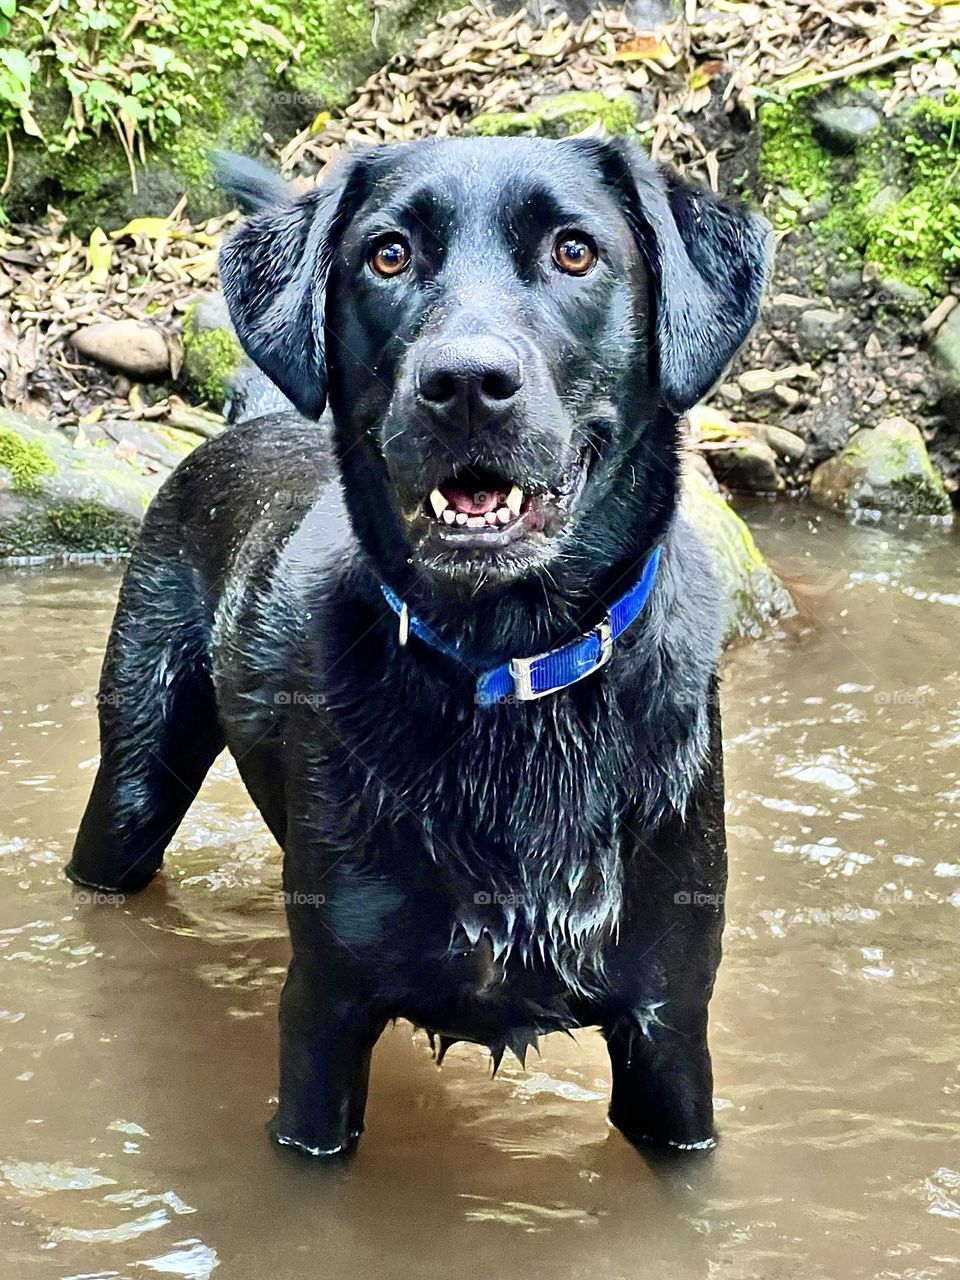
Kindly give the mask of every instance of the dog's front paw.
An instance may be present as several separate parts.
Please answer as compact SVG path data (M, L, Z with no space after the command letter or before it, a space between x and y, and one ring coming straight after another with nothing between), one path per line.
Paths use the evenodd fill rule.
M611 1110L608 1114L608 1123L618 1130L632 1145L647 1151L684 1153L709 1152L717 1146L718 1136L712 1126L705 1131L691 1127L687 1129L682 1126L670 1131L658 1124L638 1125L635 1117L619 1117Z
M349 1156L353 1152L363 1132L362 1128L339 1135L325 1134L285 1124L276 1117L268 1126L269 1135L275 1145L315 1159L325 1159Z

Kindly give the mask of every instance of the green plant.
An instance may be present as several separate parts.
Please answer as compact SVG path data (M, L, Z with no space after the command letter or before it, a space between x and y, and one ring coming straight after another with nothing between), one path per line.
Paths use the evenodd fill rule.
M16 13L17 4L15 0L0 0L0 39L4 38L10 33L12 21Z
M923 290L931 299L942 292L960 265L960 92L952 91L940 99L926 98L903 108L888 123L881 134L847 156L837 157L819 144L812 127L811 91L763 107L760 118L762 134L761 170L766 180L780 189L773 219L781 232L796 228L809 201L825 199L827 208L813 225L813 235L840 263L864 260L886 276Z

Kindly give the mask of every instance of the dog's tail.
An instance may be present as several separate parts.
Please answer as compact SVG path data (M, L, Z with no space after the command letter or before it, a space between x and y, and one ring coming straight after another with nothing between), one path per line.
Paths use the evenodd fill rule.
M244 214L253 214L269 208L282 207L291 203L293 194L288 186L273 172L254 160L237 154L225 152L213 152L210 157L216 182L233 199Z

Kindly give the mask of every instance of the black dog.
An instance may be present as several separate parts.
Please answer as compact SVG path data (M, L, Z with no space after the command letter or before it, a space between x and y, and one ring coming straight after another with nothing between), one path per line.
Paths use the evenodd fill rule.
M725 869L721 744L716 692L718 605L703 551L678 515L678 417L714 383L754 322L767 271L768 225L659 170L624 142L452 140L386 147L345 160L329 183L297 199L242 165L233 186L253 215L221 252L222 284L246 352L308 419L332 407L332 437L291 411L244 423L199 449L176 470L150 509L125 579L102 678L102 761L68 872L80 884L131 891L147 883L216 755L226 743L284 855L284 884L294 956L281 1001L280 1104L272 1127L276 1141L319 1156L348 1150L361 1134L371 1050L387 1021L400 1015L450 1041L463 1038L522 1055L541 1032L596 1024L610 1046L613 1123L634 1141L702 1148L714 1140L706 1013L719 958Z

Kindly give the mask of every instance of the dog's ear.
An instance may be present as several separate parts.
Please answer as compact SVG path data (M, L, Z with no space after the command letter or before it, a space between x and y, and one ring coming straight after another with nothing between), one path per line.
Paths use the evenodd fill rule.
M748 335L757 318L770 267L772 252L772 232L768 221L740 205L727 203L651 162L637 146L619 139L594 145L605 178L615 189L653 278L656 298L656 342L660 392L665 404L679 415L697 403L716 381Z
M251 162L231 157L217 157L218 178L243 210L254 213L222 247L219 259L222 288L239 341L250 358L306 417L319 418L325 408L327 383L324 336L325 291L330 262L341 233L358 198L363 156L342 161L331 178L314 190L297 197L269 172Z

